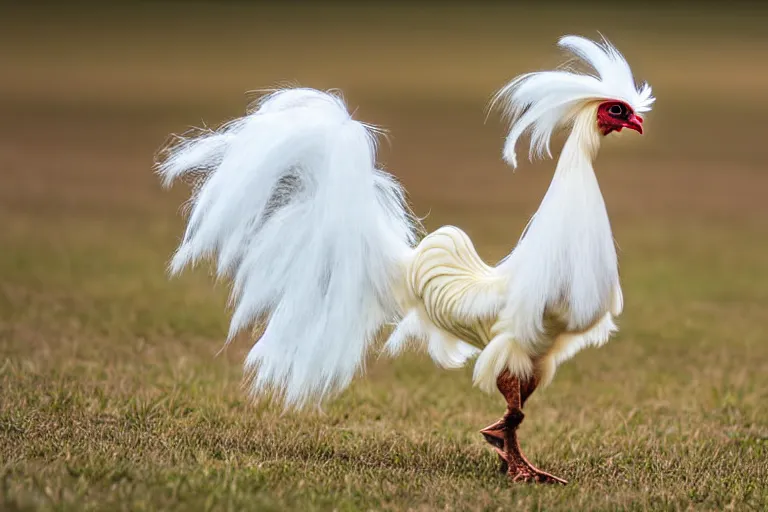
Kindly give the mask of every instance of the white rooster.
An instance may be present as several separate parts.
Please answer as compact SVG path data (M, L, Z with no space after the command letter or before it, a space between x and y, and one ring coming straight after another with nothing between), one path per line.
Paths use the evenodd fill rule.
M362 367L366 354L384 327L395 325L385 349L396 355L413 339L442 367L459 367L475 356L474 383L486 392L498 387L508 403L505 416L481 432L500 455L505 472L515 481L566 482L535 468L521 453L515 433L523 418L522 406L537 386L550 383L558 365L586 346L600 346L616 329L613 319L623 310L617 258L607 212L592 165L604 135L627 128L643 133L641 113L649 110L654 100L649 85L637 86L626 60L606 40L596 43L577 36L565 36L558 43L594 69L594 75L565 70L527 73L504 86L494 100L512 120L503 153L506 162L516 167L515 146L522 133L530 132L530 157L548 154L551 135L557 128L570 128L549 189L514 250L495 267L484 264L467 235L457 227L445 226L419 240L420 226L407 206L402 189L393 178L376 167L376 129L353 119L339 96L306 88L287 88L264 96L251 113L220 128L180 139L168 149L157 169L166 185L187 174L196 180L186 232L170 266L173 274L209 255L217 258L217 274L233 280L230 339L244 327L265 325L263 333L245 361L252 393L278 396L286 407L299 408L344 389Z

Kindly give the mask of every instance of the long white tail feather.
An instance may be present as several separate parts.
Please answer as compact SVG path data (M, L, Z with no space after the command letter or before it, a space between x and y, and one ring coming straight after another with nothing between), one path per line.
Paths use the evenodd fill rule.
M184 175L200 173L201 184L191 200L192 208L183 240L169 267L173 274L209 255L217 258L217 275L233 278L232 301L234 308L228 339L268 315L265 331L248 355L246 367L253 372L251 391L255 394L270 392L282 398L286 407L300 407L346 387L364 362L366 353L382 326L403 316L405 265L416 239L417 224L406 205L401 187L388 175L375 168L376 130L352 119L340 97L311 89L286 89L267 95L250 114L220 129L172 146L157 170L167 184Z

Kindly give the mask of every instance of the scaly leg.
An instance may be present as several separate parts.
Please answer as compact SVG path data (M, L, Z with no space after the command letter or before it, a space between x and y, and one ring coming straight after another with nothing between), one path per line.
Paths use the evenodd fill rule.
M504 446L505 432L507 429L507 419L514 421L512 417L506 418L511 411L519 426L524 416L521 410L527 400L537 387L539 381L535 376L525 382L521 383L511 375L509 371L505 370L497 380L497 386L507 401L507 413L498 421L482 430L481 431L488 443L492 445L499 454L501 464L500 472L506 474L508 470L507 458L504 452ZM519 385L519 395L514 388Z
M566 481L538 469L529 462L521 452L517 437L517 430L524 417L522 410L524 403L536 388L538 383L535 377L523 383L506 369L497 379L497 387L504 396L507 402L507 410L504 418L480 431L488 443L492 445L502 461L501 470L514 481L519 481L543 483L555 483L566 484Z

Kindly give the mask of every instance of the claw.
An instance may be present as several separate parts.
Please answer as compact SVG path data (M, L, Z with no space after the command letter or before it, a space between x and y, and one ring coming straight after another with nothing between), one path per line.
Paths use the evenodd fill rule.
M503 450L505 426L503 419L479 431L488 443L498 450Z
M537 470L538 471L537 476L537 483L554 484L567 485L567 480L560 478L548 473Z

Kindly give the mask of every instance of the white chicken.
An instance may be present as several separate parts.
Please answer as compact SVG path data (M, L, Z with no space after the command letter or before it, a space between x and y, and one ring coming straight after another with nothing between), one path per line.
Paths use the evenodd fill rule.
M557 128L570 128L548 191L514 250L495 267L482 262L466 233L455 227L443 227L418 241L421 227L407 206L402 189L393 178L376 167L376 129L353 119L339 96L305 88L281 89L262 98L253 111L217 130L194 134L171 145L157 169L166 185L187 174L197 179L186 231L170 265L172 274L210 255L217 259L217 273L233 280L230 339L242 329L262 323L265 329L245 361L252 394L271 394L293 409L316 403L348 386L382 329L395 325L385 347L392 354L400 353L412 340L419 343L441 367L460 367L475 356L474 383L486 392L498 387L508 403L503 419L481 431L503 460L503 468L514 481L566 482L534 467L521 453L516 436L524 403L537 386L549 384L558 366L586 346L600 346L617 330L613 320L623 309L614 242L605 206L592 165L604 135L627 128L643 133L641 113L649 110L654 100L649 85L637 86L627 62L611 44L566 35L558 43L594 69L594 74L563 69L521 75L500 90L495 99L512 122L502 155L510 165L517 167L515 148L521 134L530 133L530 157L548 155L551 135Z

